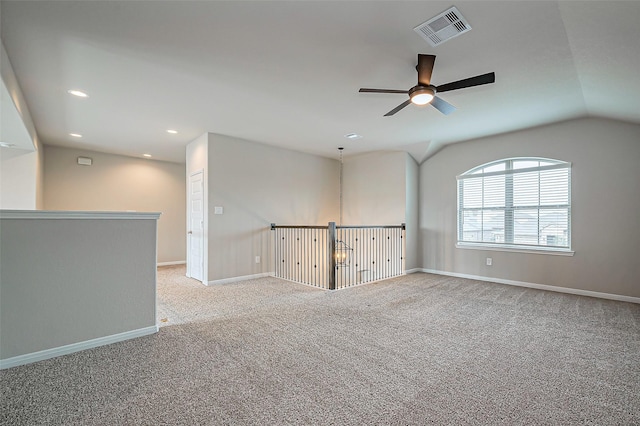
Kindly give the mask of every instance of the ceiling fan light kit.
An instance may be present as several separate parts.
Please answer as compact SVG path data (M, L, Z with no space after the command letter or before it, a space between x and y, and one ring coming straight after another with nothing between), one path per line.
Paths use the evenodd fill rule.
M425 87L423 86L416 86L409 90L409 95L411 102L417 105L425 105L431 102L435 96L436 91L434 86L429 86Z
M410 104L423 105L430 104L444 115L448 115L455 111L457 108L435 95L439 92L443 92L492 83L495 83L495 75L493 72L452 82L438 86L431 85L431 76L435 60L435 55L419 54L416 69L418 73L418 84L408 90L386 89L380 89L360 88L359 93L375 93L406 94L410 98L384 115L389 116L393 115Z

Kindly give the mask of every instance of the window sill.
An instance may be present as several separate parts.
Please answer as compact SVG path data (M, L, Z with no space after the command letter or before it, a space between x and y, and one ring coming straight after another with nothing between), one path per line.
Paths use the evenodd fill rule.
M497 246L488 244L460 243L456 243L456 248L478 250L498 251L519 253L536 254L567 256L573 256L576 252L570 249L558 248L541 248L535 247L501 246Z

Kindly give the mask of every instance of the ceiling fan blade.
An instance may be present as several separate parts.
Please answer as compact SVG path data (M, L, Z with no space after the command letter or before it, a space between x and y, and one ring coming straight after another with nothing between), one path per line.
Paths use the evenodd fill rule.
M418 54L418 64L416 68L418 72L418 84L424 86L429 86L436 56L434 55Z
M401 94L408 94L407 90L384 89L376 89L362 88L358 90L361 93L382 93Z
M489 73L461 80L449 83L436 87L438 93L454 90L470 87L486 84L493 83L495 82L495 72Z
M431 105L445 115L448 115L452 113L456 110L456 107L455 107L442 99L436 96L435 96L433 100L431 101Z
M411 100L409 99L387 113L383 116L391 116L393 115L410 104L411 102Z

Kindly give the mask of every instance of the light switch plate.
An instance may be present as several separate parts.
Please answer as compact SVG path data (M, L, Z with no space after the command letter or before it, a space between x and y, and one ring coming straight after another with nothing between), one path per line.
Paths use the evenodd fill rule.
M214 214L218 215L222 215L224 210L222 206L215 206L214 209Z

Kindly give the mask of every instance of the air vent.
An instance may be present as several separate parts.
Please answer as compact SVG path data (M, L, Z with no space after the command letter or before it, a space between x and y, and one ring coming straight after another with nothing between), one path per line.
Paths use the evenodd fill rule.
M470 25L455 7L453 7L438 15L413 29L432 46L435 47L451 39L471 30Z

